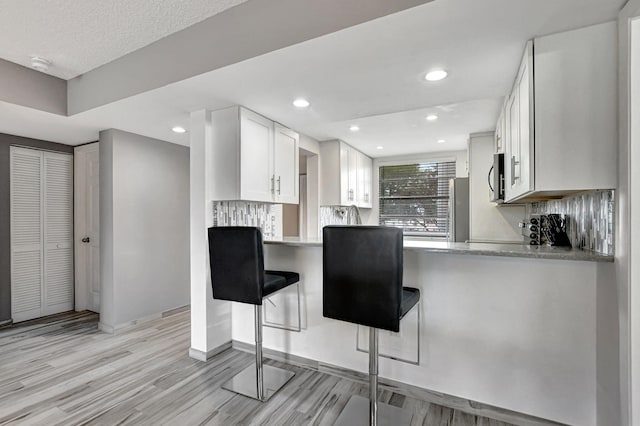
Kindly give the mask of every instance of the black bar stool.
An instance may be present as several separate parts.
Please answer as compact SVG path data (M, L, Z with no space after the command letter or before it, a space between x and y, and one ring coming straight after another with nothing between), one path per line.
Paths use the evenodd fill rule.
M258 227L213 227L208 229L211 274L213 297L217 299L245 303L254 305L256 361L255 368L249 366L224 384L222 388L262 401L266 401L294 376L293 372L263 364L262 347L262 299L299 281L299 274L294 272L280 271L265 271L264 267L262 234Z
M399 425L410 424L412 417L410 412L385 404L378 404L378 329L399 332L400 321L420 300L420 291L415 288L403 287L403 232L400 228L360 226L328 226L323 229L323 316L329 318L336 319L369 327L369 400L358 396L352 396L337 420L336 425L375 425L380 424Z

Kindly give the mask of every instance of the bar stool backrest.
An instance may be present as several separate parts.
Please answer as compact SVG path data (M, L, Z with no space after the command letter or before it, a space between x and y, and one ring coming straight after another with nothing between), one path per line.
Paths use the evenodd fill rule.
M210 262L213 297L217 299L233 301L257 305L262 304L262 297L264 285L264 267L262 234L258 227L212 227L208 229Z
M366 326L399 332L402 295L403 269L403 231L398 228L389 227L351 226L328 226L323 229L323 313L325 317L341 320Z

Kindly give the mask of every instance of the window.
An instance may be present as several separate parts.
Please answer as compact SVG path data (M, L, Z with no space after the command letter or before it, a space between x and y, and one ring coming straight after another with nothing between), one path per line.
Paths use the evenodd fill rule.
M435 161L433 162L421 162L412 164L381 166L379 170L379 224L400 227L408 234L435 236L446 236L448 231L449 214L449 180L456 177L456 161Z

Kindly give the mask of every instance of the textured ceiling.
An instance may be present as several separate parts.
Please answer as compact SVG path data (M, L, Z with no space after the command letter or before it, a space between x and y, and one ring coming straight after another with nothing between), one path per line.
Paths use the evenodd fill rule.
M115 59L241 3L246 0L99 0L0 0L0 58L30 67L30 55L37 55L52 61L53 65L48 73L64 79L69 79Z

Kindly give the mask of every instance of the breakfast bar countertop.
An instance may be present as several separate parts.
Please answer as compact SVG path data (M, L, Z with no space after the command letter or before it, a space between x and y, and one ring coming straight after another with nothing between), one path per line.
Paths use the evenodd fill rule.
M404 250L417 250L426 252L471 255L514 257L561 260L578 261L613 262L615 256L600 254L600 253L564 247L538 246L532 246L523 244L503 243L486 243L474 242L470 243L424 240L404 238ZM265 241L266 244L284 245L298 247L321 247L323 243L319 240L305 240L294 237L288 237L281 241Z

